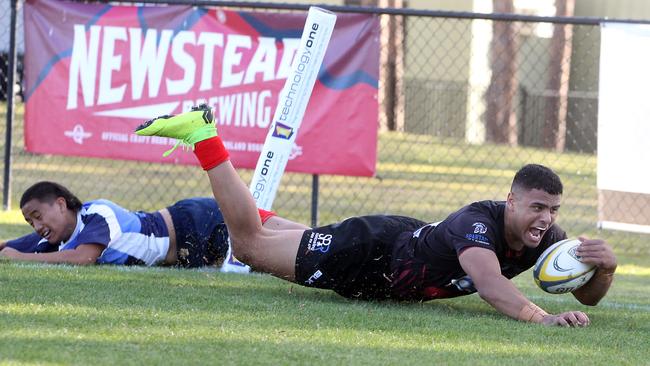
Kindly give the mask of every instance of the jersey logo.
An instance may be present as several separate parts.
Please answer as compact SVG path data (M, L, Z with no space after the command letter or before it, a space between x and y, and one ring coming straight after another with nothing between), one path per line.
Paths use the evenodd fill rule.
M472 225L473 229L473 233L469 233L465 234L465 238L472 241L485 245L491 245L488 237L484 235L487 231L487 226L480 222L476 222Z
M492 244L489 242L489 238L481 234L477 234L467 233L469 234L465 234L465 238L471 241L477 242L477 243L490 246Z
M474 233L477 234L484 234L487 232L487 228L486 225L480 222L477 222L471 225L474 227Z
M311 251L319 251L324 253L329 251L332 240L332 234L325 234L312 232L308 244L308 249Z
M306 282L306 284L310 285L312 284L322 276L324 274L319 270L318 270L310 276Z

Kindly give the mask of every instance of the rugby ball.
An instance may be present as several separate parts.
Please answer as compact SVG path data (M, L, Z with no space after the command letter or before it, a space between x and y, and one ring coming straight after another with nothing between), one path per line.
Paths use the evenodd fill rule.
M592 265L583 263L575 252L581 242L576 239L565 239L552 245L543 252L536 262L533 272L534 280L539 287L546 292L554 294L560 294L574 291L589 281L595 272L596 267Z

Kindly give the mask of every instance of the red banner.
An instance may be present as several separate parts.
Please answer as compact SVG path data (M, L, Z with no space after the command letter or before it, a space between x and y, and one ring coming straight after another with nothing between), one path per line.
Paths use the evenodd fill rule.
M239 167L254 168L274 112L278 95L287 77L307 13L293 14L235 11L184 6L118 6L61 2L52 0L29 0L25 5L25 80L26 84L25 145L29 152L191 164L196 164L193 154L177 152L165 160L160 155L176 142L172 139L136 136L132 131L141 122L160 115L180 113L203 101L213 107L218 130L230 152L234 164ZM286 170L295 172L368 176L375 173L378 115L377 89L378 85L379 22L376 16L361 14L339 14L332 38Z

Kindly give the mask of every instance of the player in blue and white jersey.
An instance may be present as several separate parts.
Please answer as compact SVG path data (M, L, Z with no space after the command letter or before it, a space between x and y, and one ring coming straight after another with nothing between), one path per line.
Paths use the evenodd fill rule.
M0 244L0 256L18 260L25 260L52 263L136 265L171 265L188 268L212 265L224 258L228 247L228 233L219 207L212 198L193 198L181 200L166 208L153 212L130 211L108 200L100 199L83 203L65 187L53 182L38 182L25 191L20 202L21 209L26 220L34 229L34 233ZM260 216L265 226L280 227L287 222L291 227L296 225L276 216L272 212L260 210Z

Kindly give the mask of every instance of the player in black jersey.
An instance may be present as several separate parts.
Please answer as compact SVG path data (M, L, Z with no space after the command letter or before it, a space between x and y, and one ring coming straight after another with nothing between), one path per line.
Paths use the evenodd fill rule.
M590 323L587 315L579 311L570 311L554 315L547 313L527 299L511 282L511 278L531 267L543 250L567 235L555 223L560 205L563 187L559 177L549 169L540 165L526 165L516 173L506 201L488 201L476 202L462 208L439 223L429 224L413 218L383 215L354 217L335 224L307 230L270 230L261 226L253 198L229 161L228 154L216 132L209 110L198 109L182 115L156 118L137 128L136 134L177 138L193 145L195 154L209 177L214 195L226 220L235 256L253 268L302 285L334 290L345 297L376 300L387 299L420 301L465 295L478 292L479 296L500 312L512 318L550 325L585 326ZM596 305L609 289L616 266L616 259L610 247L603 240L582 238L582 243L577 252L585 262L595 264L599 269L588 283L572 293L583 304Z

